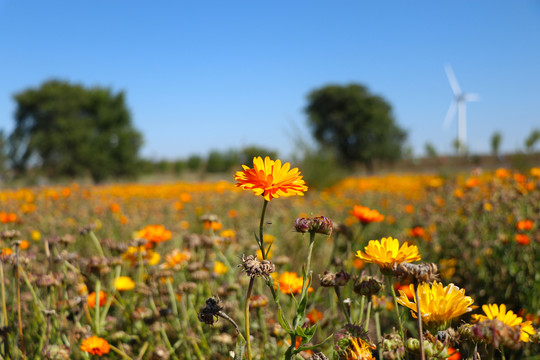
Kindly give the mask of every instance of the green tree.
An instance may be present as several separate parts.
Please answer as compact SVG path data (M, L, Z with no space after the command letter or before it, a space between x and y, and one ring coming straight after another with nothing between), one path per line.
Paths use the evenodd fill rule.
M498 157L499 155L500 147L502 140L502 135L500 132L496 132L491 136L490 141L492 153L493 155Z
M374 160L392 161L398 159L402 156L403 146L407 136L406 132L397 126L393 117L390 104L381 97L370 93L366 87L356 84L351 84L346 86L330 85L312 91L308 96L308 105L305 110L308 116L308 123L316 140L322 145L334 150L341 161L346 165L351 165L357 163L365 164L369 170L372 170Z
M253 146L248 146L241 149L239 153L239 159L238 163L243 164L251 164L254 157L262 157L263 159L267 156L274 160L278 158L278 154L276 151L265 148L260 146L252 145Z
M438 158L438 153L435 147L431 142L427 142L426 144L425 142L425 149L426 155L430 158Z
M81 85L54 80L43 83L39 88L31 88L13 95L17 105L15 116L15 127L9 138L10 148L10 156L14 169L23 172L30 167L40 168L47 176L82 176L89 175L98 182L112 176L132 176L138 172L138 152L142 144L142 135L132 126L130 114L125 103L124 92L114 93L109 89L97 87L86 88Z
M527 153L528 152L533 152L535 146L540 140L540 130L538 129L533 129L529 135L525 140L525 145Z

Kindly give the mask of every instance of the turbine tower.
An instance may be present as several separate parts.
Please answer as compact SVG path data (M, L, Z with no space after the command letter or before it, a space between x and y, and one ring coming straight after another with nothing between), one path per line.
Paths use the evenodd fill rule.
M444 121L444 127L448 128L455 115L457 109L457 124L458 134L457 138L458 142L458 151L460 155L465 155L466 151L467 138L466 125L466 102L478 101L480 97L476 94L462 92L451 66L446 64L445 69L450 85L454 95L454 98L450 105Z

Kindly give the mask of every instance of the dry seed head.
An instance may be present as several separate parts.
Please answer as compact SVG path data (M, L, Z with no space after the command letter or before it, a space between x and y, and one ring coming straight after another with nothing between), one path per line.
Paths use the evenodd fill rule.
M16 230L5 230L0 233L0 238L2 238L4 240L10 240L18 238L21 236L20 231Z
M267 279L275 270L275 265L268 260L259 261L256 255L247 255L249 256L242 255L242 263L238 265L244 271L245 271L248 276L253 278L258 276Z
M328 360L328 356L327 358L323 353L319 352L318 352L314 354L307 360Z
M354 292L360 295L369 296L378 294L382 287L383 283L377 279L373 277L364 277L359 280L361 281L356 281L353 288Z
M217 321L218 315L223 308L223 306L221 301L218 297L214 296L206 299L206 306L200 309L198 315L199 321L209 325L213 325Z
M416 264L403 262L398 265L395 271L395 275L398 277L410 277L414 279L419 283L425 282L430 283L438 279L438 268L436 264L432 263L426 263Z
M321 286L326 287L343 287L350 279L351 275L342 270L337 273L333 273L326 271L321 275L319 275L320 282Z

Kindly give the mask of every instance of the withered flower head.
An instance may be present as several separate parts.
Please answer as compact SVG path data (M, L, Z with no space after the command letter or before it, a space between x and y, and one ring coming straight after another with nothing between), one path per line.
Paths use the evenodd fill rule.
M297 232L304 233L308 232L328 235L332 234L333 226L332 220L324 216L318 216L311 218L297 218L295 222L295 228Z
M43 358L49 360L69 360L70 358L70 351L68 347L64 345L45 345L42 351Z
M471 330L474 337L478 340L491 344L496 348L500 348L502 346L516 350L520 347L521 330L519 326L510 326L497 319L486 319L474 325Z
M242 263L238 265L250 277L263 277L264 279L268 279L269 275L275 271L275 265L268 260L259 261L256 255L247 255L249 256L242 255Z
M51 287L60 286L61 282L59 278L56 277L52 274L45 274L47 275L42 275L37 278L36 281L36 285L40 287Z
M419 283L425 282L430 283L438 279L438 268L436 264L432 263L428 263L414 264L405 262L398 265L395 272L395 276L400 277L409 277L414 279Z
M360 295L369 296L378 294L382 287L383 283L377 279L373 277L363 277L355 282L354 287L354 292Z
M221 311L223 309L223 305L220 299L216 296L212 296L206 300L206 306L200 309L198 315L199 321L200 321L208 325L213 325L217 321L218 315Z
M328 360L328 356L327 358L322 352L318 352L314 354L307 360Z
M96 226L96 225L92 223L79 229L79 234L84 235L86 235L92 231Z
M21 234L20 231L16 230L5 230L0 233L0 238L2 238L4 240L10 240L18 238L20 238Z
M323 275L319 275L320 282L321 286L326 287L343 287L350 279L351 275L342 270L337 273L332 273L328 271L324 271Z

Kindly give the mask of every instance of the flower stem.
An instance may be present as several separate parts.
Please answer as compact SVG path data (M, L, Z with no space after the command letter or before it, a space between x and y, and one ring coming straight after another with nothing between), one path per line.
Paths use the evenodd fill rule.
M309 275L311 260L312 253L313 247L314 242L316 233L314 232L310 232L310 239L308 251L308 254L306 262L306 275L310 276ZM305 284L306 286L307 289L307 284Z
M379 311L376 311L374 315L375 322L376 328L377 344L378 346L377 347L378 351L379 359L383 359L382 351L381 334L380 318L380 314Z
M262 209L259 228L259 245L261 252L263 260L265 260L267 255L265 251L264 242L264 221L266 209L269 202L265 198L264 200L263 207ZM247 340L249 344L249 339L247 339Z
M245 325L246 347L247 359L250 360L252 359L251 350L250 332L249 319L249 300L251 296L254 281L254 277L251 277L246 296L244 310Z
M389 287L390 287L394 303L394 305L399 326L400 333L403 343L405 342L404 334L403 329L403 325L402 323L396 296L393 284L392 276L388 276Z
M422 318L421 310L420 305L419 293L418 286L419 286L418 281L415 281L414 284L415 291L415 295L417 306L417 316L419 333L420 349L421 356L421 360L425 360L424 348L423 339Z
M338 286L334 286L334 289L336 294L342 310L348 322L348 323L352 324L352 320L350 314L345 305L342 299L339 287Z

